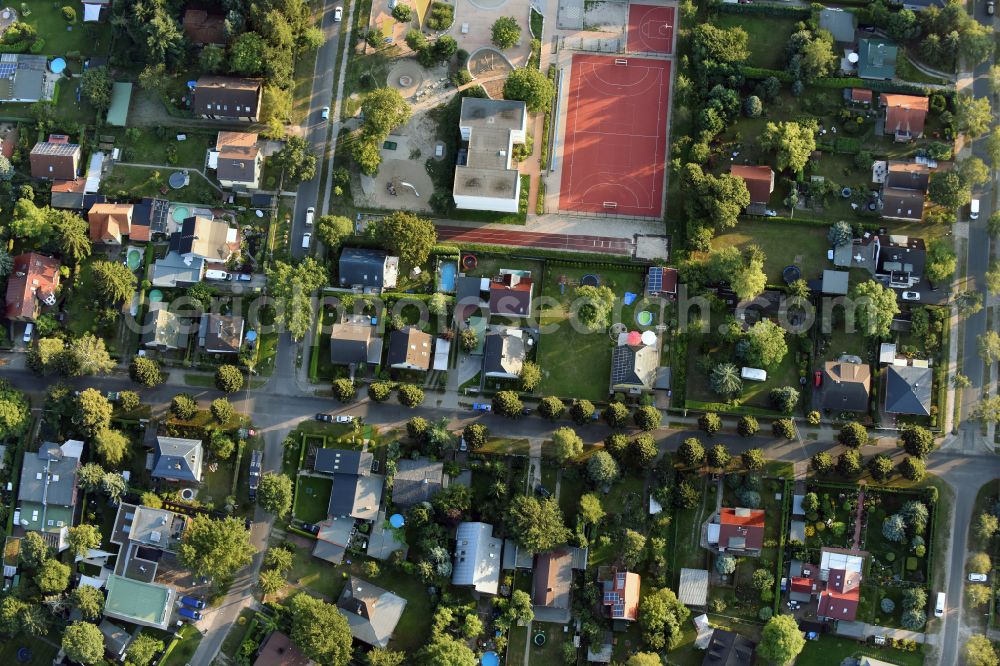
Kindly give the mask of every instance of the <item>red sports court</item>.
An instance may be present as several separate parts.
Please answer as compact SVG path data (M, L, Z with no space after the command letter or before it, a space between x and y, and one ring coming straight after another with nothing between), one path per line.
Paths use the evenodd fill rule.
M637 4L630 4L628 15L627 49L629 53L644 53L673 54L673 37L675 21L675 8Z
M572 61L572 73L568 98L560 196L560 210L657 217L662 215L664 171L671 62L666 60L575 54Z

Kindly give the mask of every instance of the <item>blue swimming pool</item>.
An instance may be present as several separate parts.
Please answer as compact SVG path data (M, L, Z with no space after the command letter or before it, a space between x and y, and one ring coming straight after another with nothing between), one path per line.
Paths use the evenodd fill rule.
M455 288L457 269L457 262L453 261L447 261L441 263L439 267L438 290L444 292L454 292Z

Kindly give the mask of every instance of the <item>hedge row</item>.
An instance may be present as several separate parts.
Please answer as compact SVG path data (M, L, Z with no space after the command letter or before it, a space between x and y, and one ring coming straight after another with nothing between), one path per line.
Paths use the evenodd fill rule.
M504 254L502 246L462 242L461 248L463 252L490 254L501 256L506 258L543 259L563 258L572 261L593 261L606 262L616 256L605 253L597 253L575 252L542 248L524 247L509 248L508 252ZM629 259L628 261L636 262L648 265L647 261L640 259Z
M722 3L715 8L719 13L787 17L803 20L808 20L812 15L811 7L805 7L763 3L757 4L738 4Z
M808 85L825 88L861 88L868 89L878 92L903 93L921 95L931 95L931 90L922 85L889 81L867 80L855 77L822 77L811 81ZM748 66L741 66L740 70L747 79L765 79L769 77L774 77L780 81L789 83L795 81L795 76L787 71Z
M781 582L785 549L790 525L791 504L793 497L794 482L790 479L783 479L782 508L782 520L779 535L779 542L777 562L777 570L778 574L775 578L775 583L773 613L777 616L780 612L780 606L782 598L780 586Z
M817 149L825 152L848 155L857 155L862 149L862 145L860 139L849 137L844 137L838 136L828 141L819 141L816 143Z

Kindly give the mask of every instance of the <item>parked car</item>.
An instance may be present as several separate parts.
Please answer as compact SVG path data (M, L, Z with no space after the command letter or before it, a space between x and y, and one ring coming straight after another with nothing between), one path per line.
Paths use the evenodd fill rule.
M249 518L245 518L244 524L245 530L250 531L252 527L252 520L248 517Z
M920 293L913 291L904 291L901 295L902 300L907 301L920 301Z
M323 413L317 413L315 416L315 420L322 422L329 422L327 423L333 422L333 416L329 414Z
M971 582L983 583L987 582L988 578L987 574L975 573L970 573L968 576L968 580Z
M551 492L541 484L537 484L535 488L535 492L544 499L547 499L551 497Z
M207 606L204 601L196 597L190 596L184 595L186 596L181 596L180 601L182 605L199 610L203 609Z
M354 420L354 416L348 415L338 415L335 420L337 424L338 423L344 424L345 423L352 423Z
M203 616L199 611L189 608L183 606L178 609L178 613L181 617L186 618L190 620L195 621L201 620Z
M342 21L343 9L341 6L337 6L334 11L334 22L338 22Z
M302 239L302 249L309 249L311 242L311 233L304 233Z
M488 412L492 412L492 407L490 403L473 403L472 409L476 411Z
M814 374L814 384L816 388L821 387L823 379L823 375L822 371L817 370Z
M319 529L319 525L309 523L305 523L302 527L303 531L305 531L313 535L318 534Z
M533 410L531 409L533 408L526 407L522 408L521 414L526 416L531 414Z
M323 120L327 120L329 119L330 111L330 107L328 106L324 106L321 111L321 119Z
M464 452L468 451L468 445L463 435L460 439L459 451Z
M251 281L253 277L252 274L246 273L236 274L236 281Z
M25 327L24 333L22 338L24 343L31 343L34 329L34 322L28 322Z
M119 400L120 392L116 391L108 391L106 394L106 399L111 402L115 402Z
M994 0L988 0L986 3L986 12L988 16L993 16L995 12L995 4Z

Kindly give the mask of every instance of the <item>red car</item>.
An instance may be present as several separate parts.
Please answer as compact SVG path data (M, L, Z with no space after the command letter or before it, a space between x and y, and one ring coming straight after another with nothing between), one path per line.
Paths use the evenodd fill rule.
M814 383L815 387L820 387L822 384L822 378L823 376L822 371L817 370L814 374Z

